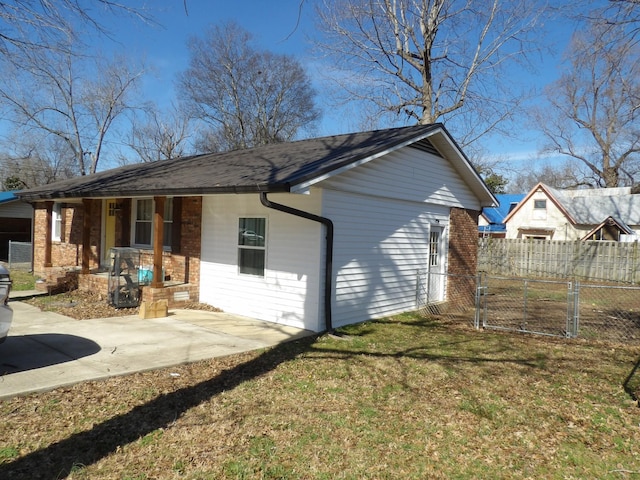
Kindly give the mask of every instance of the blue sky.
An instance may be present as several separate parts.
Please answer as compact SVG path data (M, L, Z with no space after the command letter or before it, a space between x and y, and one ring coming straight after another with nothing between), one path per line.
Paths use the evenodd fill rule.
M152 13L159 25L147 25L133 24L129 21L120 21L109 26L120 46L130 56L144 57L148 65L155 69L155 77L148 80L148 88L153 89L153 96L161 103L174 97L174 82L177 73L184 70L188 65L189 55L186 43L191 36L202 36L209 26L231 21L235 21L252 34L257 46L273 52L293 55L311 71L314 67L314 60L307 37L313 28L312 7L311 1L307 0L301 5L300 0L245 0L241 2L218 0L186 0L187 10L181 0L154 0ZM323 134L338 133L328 125Z
M186 0L186 12L183 0L155 0L149 3L154 17L160 25L145 25L121 19L109 25L113 36L117 41L113 48L122 50L131 57L144 57L146 65L154 67L155 75L148 78L145 84L145 93L163 107L175 97L174 85L176 74L186 68L189 58L186 42L190 36L203 34L209 25L233 20L253 34L257 44L263 48L274 52L292 54L304 65L313 78L317 78L317 72L322 62L312 53L308 36L314 33L314 0L245 0L240 2L228 0ZM507 159L515 164L532 161L536 156L540 142L524 122L514 128L521 133L518 139L495 137L487 142L488 154ZM519 81L540 88L554 78L557 72L557 60L569 37L572 26L566 22L551 30L559 43L551 52L539 57L539 67L535 73L512 72ZM320 94L318 100L323 112L323 119L317 135L330 135L359 129L352 115L329 108L322 95L322 84L318 82L316 87ZM107 47L107 42L103 39L102 47Z

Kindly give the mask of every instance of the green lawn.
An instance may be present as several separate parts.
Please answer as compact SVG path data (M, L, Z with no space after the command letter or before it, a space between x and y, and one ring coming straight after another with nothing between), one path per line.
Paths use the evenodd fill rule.
M342 329L343 338L333 336L305 339L267 350L75 386L2 402L0 429L0 478L153 479L615 479L640 478L640 410L632 397L634 388L622 386L640 357L640 348L479 331L407 315Z
M10 273L12 281L12 289L17 291L21 291L32 290L35 288L35 282L37 278L31 273L26 271L14 269ZM1 459L1 453L0 456Z

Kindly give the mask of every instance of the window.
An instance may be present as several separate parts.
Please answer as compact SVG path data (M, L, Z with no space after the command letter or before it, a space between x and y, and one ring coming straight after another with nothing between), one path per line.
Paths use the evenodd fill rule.
M62 203L54 203L52 211L52 241L61 241L62 223Z
M534 199L533 220L546 220L547 216L546 207L546 199Z
M437 266L439 263L439 251L440 231L430 231L429 255L429 266Z
M238 247L238 259L239 273L258 276L264 276L265 267L266 245L266 218L239 218L239 224Z
M134 204L134 214L133 244L139 246L151 246L153 241L153 223L155 207L153 199L137 199ZM173 217L173 198L166 198L165 202L164 215L163 244L166 247L171 246Z

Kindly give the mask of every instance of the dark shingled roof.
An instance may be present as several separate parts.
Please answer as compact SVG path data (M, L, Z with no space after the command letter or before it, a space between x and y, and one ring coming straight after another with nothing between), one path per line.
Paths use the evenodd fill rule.
M223 193L282 192L356 162L397 147L420 141L436 130L445 128L440 124L431 124L332 136L263 146L250 149L221 153L199 155L148 163L131 165L102 172L93 175L75 178L22 191L16 194L24 200L94 197L164 195L171 196Z

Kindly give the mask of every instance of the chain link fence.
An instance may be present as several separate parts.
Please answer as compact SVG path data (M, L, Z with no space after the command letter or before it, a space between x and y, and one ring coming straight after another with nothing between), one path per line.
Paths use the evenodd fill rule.
M417 285L416 302L417 308L426 315L437 316L441 318L456 322L474 324L476 313L476 294L479 276L473 275L460 275L437 273L426 270L417 270Z
M32 268L32 255L33 251L31 242L25 242L9 241L8 254L8 264L10 270L25 270L30 271Z
M513 331L543 335L617 342L638 342L640 338L640 287L555 280L548 280L490 275L481 273L474 277L430 273L421 270L418 274L417 307L426 314L482 328ZM427 287L435 283L444 285L442 298L434 298Z

